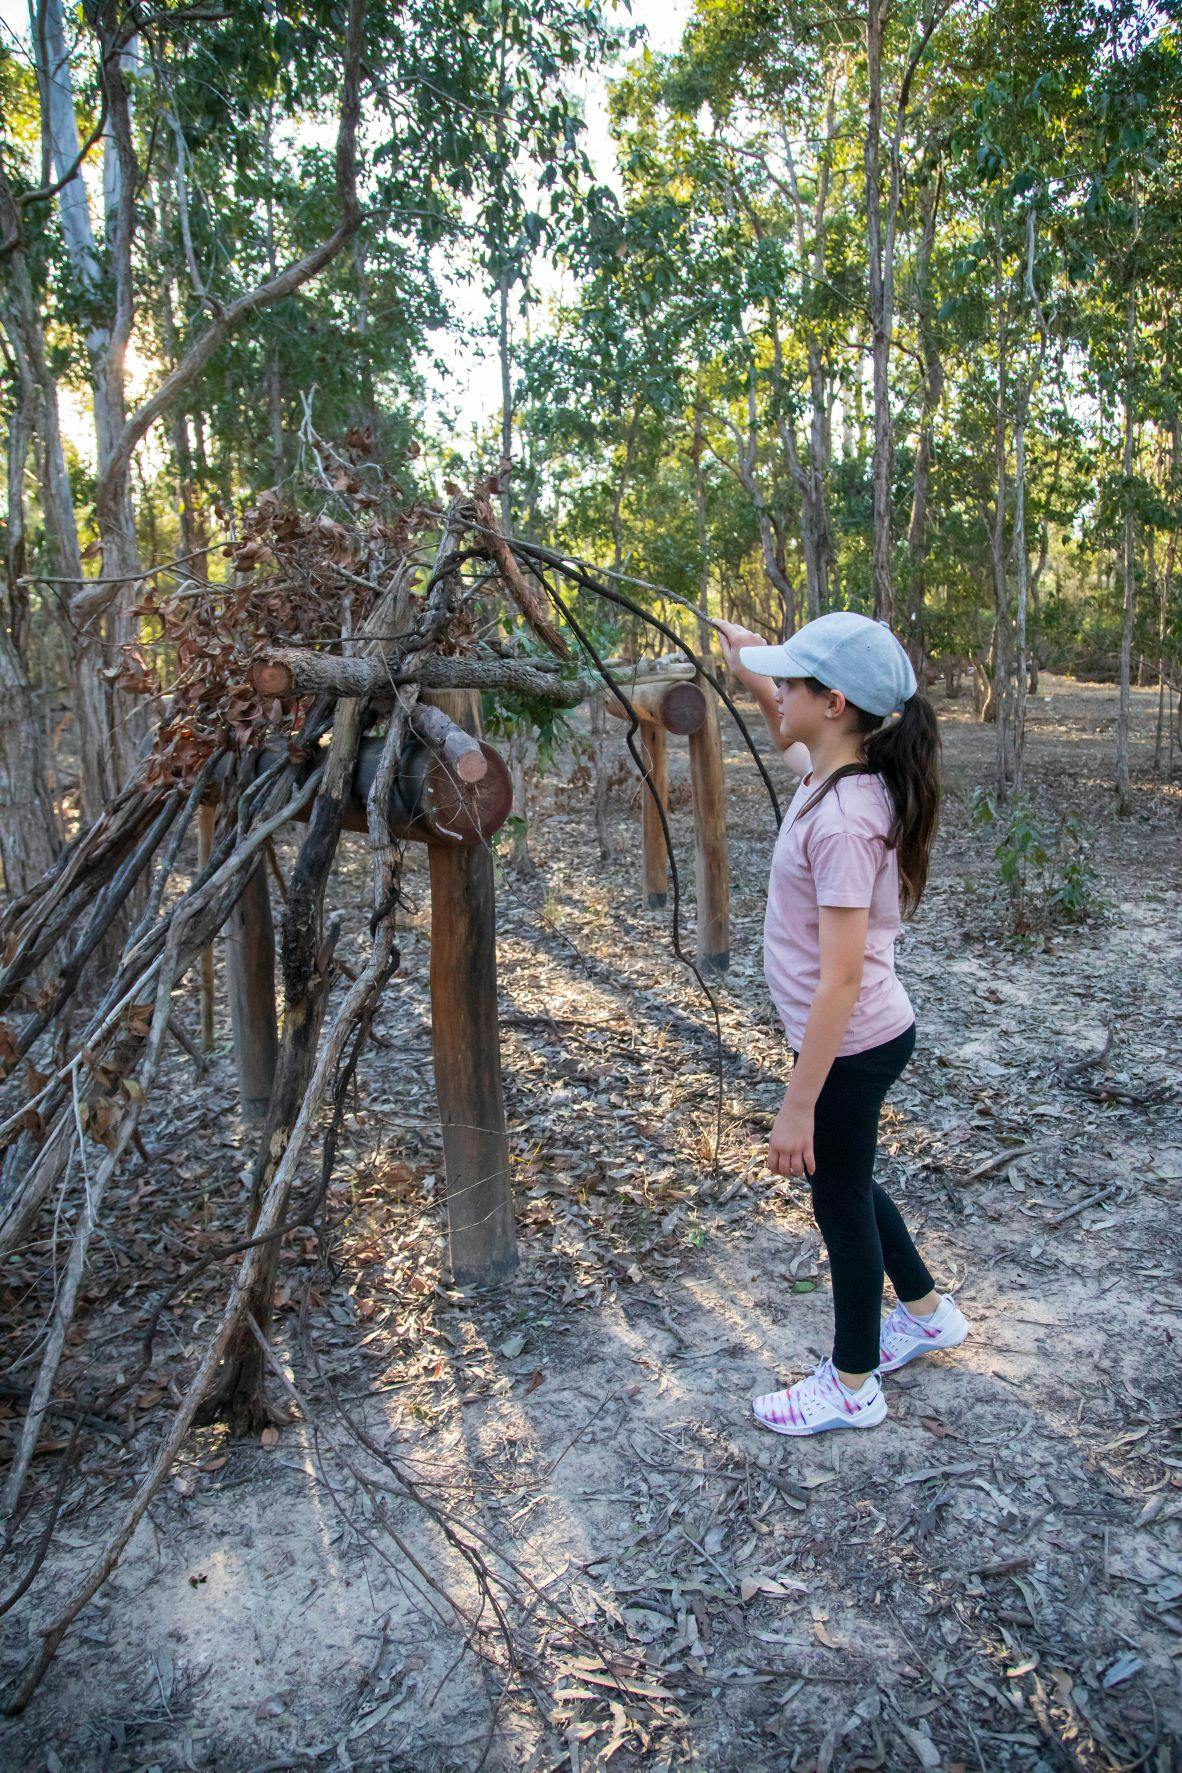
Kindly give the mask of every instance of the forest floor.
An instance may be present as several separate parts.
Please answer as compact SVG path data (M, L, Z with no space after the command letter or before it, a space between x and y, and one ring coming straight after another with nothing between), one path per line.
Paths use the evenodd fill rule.
M756 1426L749 1398L809 1369L830 1345L828 1270L801 1187L765 1176L766 1135L785 1080L785 1049L761 982L759 925L775 821L755 769L728 737L733 965L715 986L722 1030L722 1142L714 1164L717 1057L711 1008L669 948L668 914L640 910L638 812L626 786L611 801L616 858L598 861L584 766L567 751L539 789L531 840L538 872L499 883L503 1043L521 1257L515 1280L495 1295L454 1291L444 1275L441 1153L430 1079L425 865L411 855L402 970L388 991L332 1186L327 1267L310 1232L292 1239L272 1338L303 1400L303 1415L259 1444L198 1433L113 1577L79 1619L27 1713L0 1726L0 1761L14 1773L140 1769L663 1769L1152 1769L1182 1767L1182 1413L1178 1385L1182 1172L1182 791L1150 782L1154 695L1136 692L1136 814L1117 820L1110 788L1116 701L1113 689L1048 678L1030 709L1029 774L1036 816L1049 832L1074 815L1100 899L1089 917L1011 940L991 834L969 819L971 789L991 776L993 737L961 702L943 704L947 800L932 885L897 957L918 1014L919 1047L885 1114L879 1172L972 1324L969 1342L886 1381L891 1415L873 1432L789 1442ZM179 1053L142 1160L126 1171L88 1285L77 1363L88 1381L131 1368L148 1309L193 1259L241 1235L248 1156L225 1042L202 1084ZM116 1521L225 1293L225 1263L183 1288L163 1318L150 1373L132 1395L131 1439L86 1435L45 1570L6 1621L5 1670L24 1663L40 1623ZM0 1312L25 1383L53 1266L48 1236L4 1267ZM496 1571L518 1666L509 1683L498 1621L441 1520ZM692 842L683 747L673 743L674 825L692 949ZM362 845L342 867L348 950L364 950ZM44 1508L66 1439L56 1422L35 1468Z

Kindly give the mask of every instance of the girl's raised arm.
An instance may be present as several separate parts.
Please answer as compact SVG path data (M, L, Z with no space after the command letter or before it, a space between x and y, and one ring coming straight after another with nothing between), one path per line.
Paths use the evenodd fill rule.
M812 766L807 748L799 743L790 745L781 732L781 713L773 680L767 676L748 671L740 662L740 648L747 646L762 646L766 644L761 636L734 623L718 622L716 627L720 637L720 644L727 666L752 694L763 714L770 736L794 772L801 778L809 773Z

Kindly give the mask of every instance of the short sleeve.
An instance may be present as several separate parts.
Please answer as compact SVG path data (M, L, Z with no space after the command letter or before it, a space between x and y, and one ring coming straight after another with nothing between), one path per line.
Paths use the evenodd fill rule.
M870 908L875 883L883 856L883 845L880 838L847 830L818 834L809 845L809 860L814 880L818 907Z

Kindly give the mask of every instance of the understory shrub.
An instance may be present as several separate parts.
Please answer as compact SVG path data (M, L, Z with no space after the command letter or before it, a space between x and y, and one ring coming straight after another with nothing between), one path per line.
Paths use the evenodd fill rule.
M1100 914L1105 906L1099 891L1099 876L1086 855L1084 836L1073 816L1063 813L1051 833L1039 820L1029 799L1021 796L1000 807L991 792L977 788L971 800L972 823L995 835L994 853L1002 883L1006 888L1011 932L1018 937L1055 922L1078 923Z

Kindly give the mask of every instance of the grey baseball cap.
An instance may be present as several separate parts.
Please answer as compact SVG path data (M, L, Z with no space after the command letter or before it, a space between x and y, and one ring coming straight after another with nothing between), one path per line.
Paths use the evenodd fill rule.
M917 690L917 680L909 658L887 624L853 612L832 612L806 624L781 645L741 648L739 656L743 667L759 675L781 678L813 678L844 695L856 707L882 717L899 710Z

